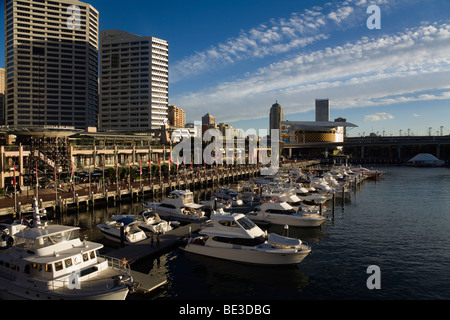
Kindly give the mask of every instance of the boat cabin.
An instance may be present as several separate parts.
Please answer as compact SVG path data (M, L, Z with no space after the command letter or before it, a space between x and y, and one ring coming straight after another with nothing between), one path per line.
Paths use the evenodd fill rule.
M79 232L79 228L59 225L53 225L42 228L33 228L24 230L19 232L14 235L14 245L8 249L3 251L0 257L0 266L2 275L10 276L14 279L18 276L29 276L35 282L35 286L44 287L48 289L56 289L68 284L68 276L75 273L79 276L85 276L92 272L97 271L102 267L97 264L97 250L101 249L103 245L91 242L83 242L78 238Z

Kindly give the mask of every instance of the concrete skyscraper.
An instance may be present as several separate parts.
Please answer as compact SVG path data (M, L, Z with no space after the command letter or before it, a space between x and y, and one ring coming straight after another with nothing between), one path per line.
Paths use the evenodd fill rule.
M328 122L329 120L329 100L327 99L316 99L315 102L315 120L318 121L324 121Z
M280 129L280 124L282 120L283 122L283 109L281 105L276 102L277 103L273 104L270 110L270 115L269 119L270 123L270 130L273 129ZM271 133L269 130L269 135L271 135Z
M145 131L155 129L159 129L168 124L168 88L169 54L167 41L152 37L145 37L118 30L104 30L100 34L100 130L127 131Z
M5 124L13 126L67 126L83 129L89 126L97 126L98 102L98 34L99 12L89 4L74 0L5 0L5 47L6 69L6 93Z

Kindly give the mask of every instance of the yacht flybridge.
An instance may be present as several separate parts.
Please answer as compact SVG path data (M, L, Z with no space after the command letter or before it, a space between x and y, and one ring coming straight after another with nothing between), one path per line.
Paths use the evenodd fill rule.
M205 217L205 213L203 210L203 205L198 204L194 203L194 199L193 192L188 190L174 190L160 203L149 203L147 202L143 204L145 208L149 208L154 210L160 216L166 219L173 220L177 220L186 222L190 222L197 221Z
M33 227L14 233L14 239L9 241L9 246L3 241L0 253L0 297L4 299L17 298L41 300L60 299L103 300L124 300L134 284L130 273L129 266L125 263L120 263L98 255L98 250L102 248L102 244L80 240L78 227L59 225L49 225L41 223L37 206L37 200L34 201L34 208Z
M298 264L311 252L310 248L302 243L300 239L289 238L273 234L268 235L243 214L220 213L211 215L211 225L200 231L200 236L190 239L184 249L185 251L207 256L245 263L267 265L279 265Z

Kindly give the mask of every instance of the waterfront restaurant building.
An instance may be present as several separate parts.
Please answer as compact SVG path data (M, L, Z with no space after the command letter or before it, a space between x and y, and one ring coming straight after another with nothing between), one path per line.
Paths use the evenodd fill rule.
M356 125L346 122L345 119L340 118L333 121L281 121L281 140L283 147L286 156L291 157L295 155L308 155L313 149L315 155L318 151L327 157L329 151L333 150L338 151L341 149L340 143L344 143L346 128L351 127L357 127Z

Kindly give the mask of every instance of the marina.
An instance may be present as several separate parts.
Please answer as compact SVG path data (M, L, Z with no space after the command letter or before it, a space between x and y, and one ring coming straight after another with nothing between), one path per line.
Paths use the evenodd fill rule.
M435 196L436 201L425 201L421 198L430 195L436 187L442 187L450 177L448 168L423 168L391 166L373 168L384 173L375 179L359 174L351 177L350 199L333 197L324 202L326 206L321 215L326 221L318 227L309 228L269 224L260 224L263 230L296 239L311 248L311 253L295 266L254 266L200 255L183 250L188 240L204 228L204 222L191 222L159 235L153 235L135 244L124 245L105 239L96 227L99 222L106 221L115 215L126 214L137 215L145 209L142 202L124 202L117 206L88 208L63 214L58 220L61 224L80 226L84 238L105 244L101 254L117 261L125 261L131 268L131 274L138 285L135 293L129 294L127 299L150 300L192 299L192 294L198 299L228 299L231 293L234 299L264 299L264 293L271 293L270 300L287 299L373 299L450 298L450 293L437 278L438 269L446 275L444 258L435 258L440 250L433 240L445 246L446 238L442 236L449 224L430 224L430 218L440 216L442 221L447 221L441 210L450 207L450 199L446 193L438 192ZM405 268L406 272L413 272L409 264L431 263L436 270L426 276L428 283L420 282L409 288L411 274L400 276L396 268ZM437 228L436 238L425 237L420 250L433 249L420 259L415 255L417 262L409 262L399 253L405 250L411 255L412 241L417 235ZM366 285L367 276L366 268L371 265L379 265L383 273L381 290L369 290ZM255 209L259 202L230 207L227 212L247 213ZM193 199L199 199L206 195L211 196L218 188L202 190L197 189ZM414 201L403 199L414 190L421 191L420 198ZM228 285L222 277L239 279L248 285L242 286L232 280ZM427 206L428 215L416 215L423 205ZM330 166L322 172L316 167L315 175L320 175L329 172ZM428 222L428 226L411 224L424 219ZM199 272L198 268L208 270L208 277ZM239 183L229 183L230 188L237 189ZM274 270L284 271L282 278ZM392 248L397 252L381 249ZM267 271L272 275L263 276ZM311 169L304 172L311 174ZM162 199L157 196L154 200Z
M152 256L158 256L186 242L193 233L200 232L205 227L205 223L213 223L204 215L203 210L201 216L190 211L194 208L199 209L204 205L194 204L194 194L188 190L174 190L161 202L166 204L165 199L171 199L177 203L177 215L168 214L168 218L177 219L184 215L191 218L184 220L189 224L173 229L167 229L162 232L153 233L148 237L139 227L138 221L133 219L132 215L122 214L112 216L113 220L108 219L97 225L103 236L112 241L120 243L120 248L112 251L108 250L107 256L112 259L120 260L121 264L125 267ZM295 264L300 262L310 251L309 247L301 244L302 241L270 234L267 239L269 240L268 244L263 244L264 240L255 246L256 250L261 252L257 256L263 254L267 250L274 256L279 255L278 261L267 258L255 263L272 264ZM142 292L149 292L167 283L163 276L149 279L134 271L134 278L141 278L141 281L137 282L135 287ZM250 206L244 206L243 201L237 199L238 193L233 191L233 201L229 200L242 211L248 211L258 204L259 198L263 199L262 194L262 183L259 187L260 195L256 193L250 197ZM244 226L243 231L249 229L256 229L257 238L267 237L267 234L260 229L243 214L239 214L239 219L234 222L230 221L226 223ZM216 198L214 198L214 208L210 212L209 219L232 217L230 213L225 213L222 208L219 214L216 210ZM158 221L162 221L157 214L157 207L146 202L142 201L143 210L140 214L144 218L144 213L154 208ZM33 221L40 217L34 214L40 210L45 213L45 208L40 201L42 207L38 210L39 202L34 198L33 211ZM222 196L225 188L230 195L230 189L221 187L213 194L211 188L211 199L216 196ZM300 254L299 258L287 259L283 258L289 252L296 254L297 250ZM3 236L8 244L13 234L8 233ZM298 174L302 174L302 167L292 167ZM223 255L228 259L234 257L234 253ZM187 247L191 247L192 237L187 243ZM263 187L266 191L270 190L267 185ZM251 262L245 258L242 262ZM77 205L77 214L80 212ZM238 230L234 227L229 230ZM205 244L204 248L211 247ZM52 212L54 217L57 212ZM253 191L257 188L255 184ZM270 202L272 200L261 200ZM245 219L247 223L242 224ZM19 216L25 219L24 215ZM241 248L246 248L246 244ZM233 245L233 249L238 248ZM280 184L279 180L276 185Z

